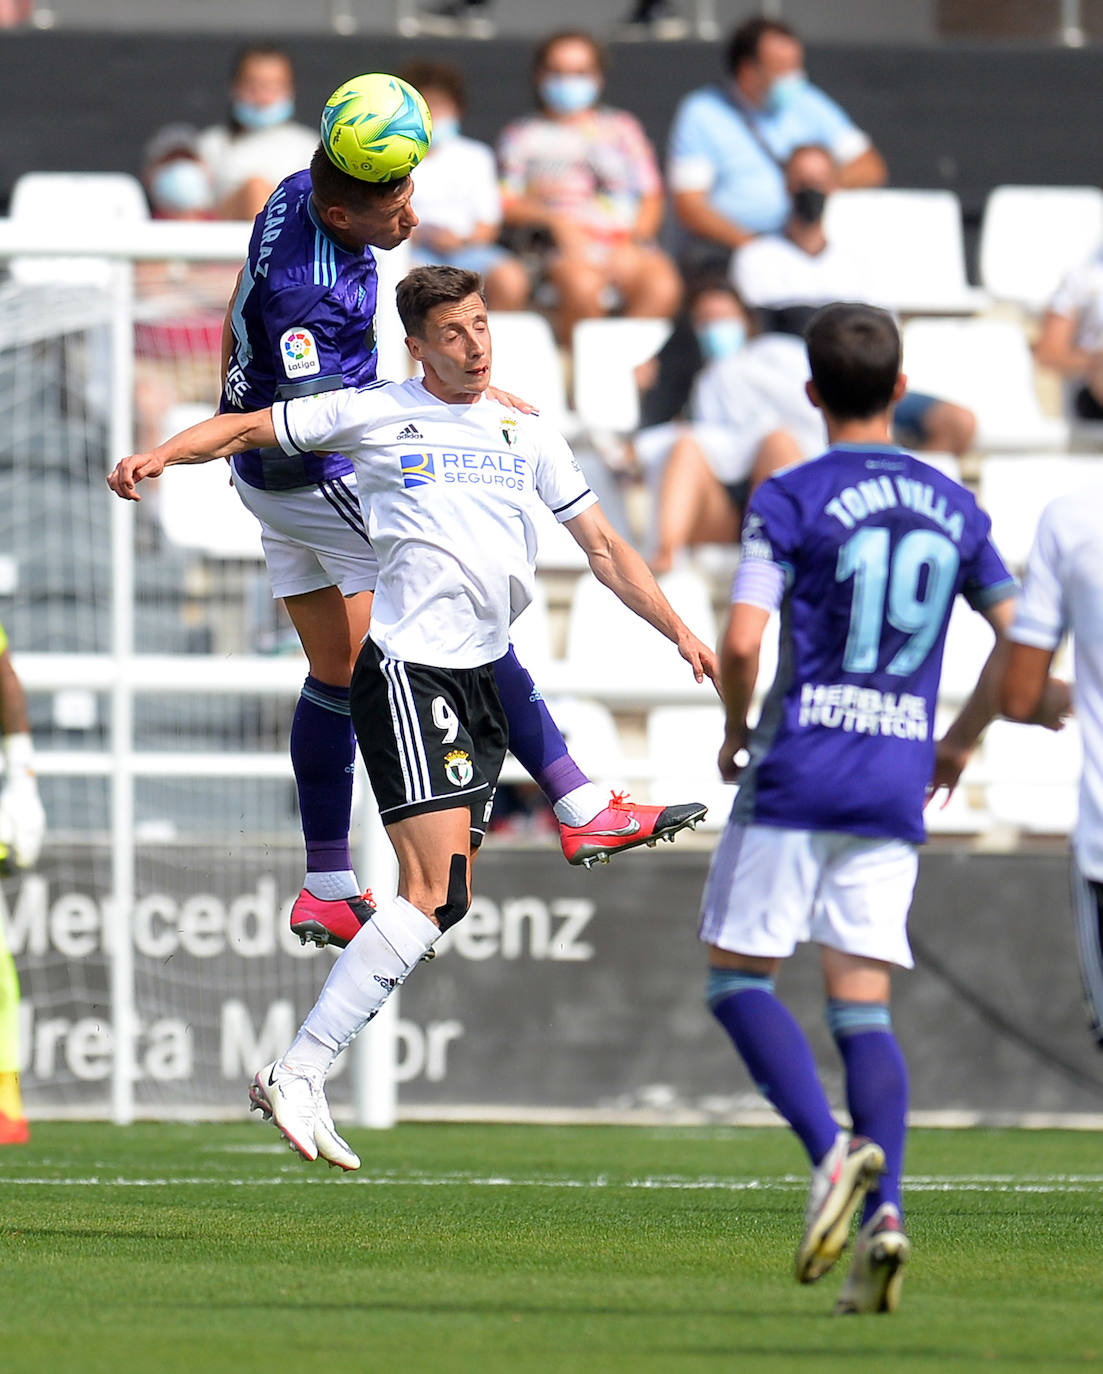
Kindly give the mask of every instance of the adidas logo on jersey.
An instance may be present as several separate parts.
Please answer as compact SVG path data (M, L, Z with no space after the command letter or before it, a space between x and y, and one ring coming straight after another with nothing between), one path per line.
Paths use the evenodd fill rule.
M404 428L397 436L397 441L403 441L424 438L415 425L411 423Z

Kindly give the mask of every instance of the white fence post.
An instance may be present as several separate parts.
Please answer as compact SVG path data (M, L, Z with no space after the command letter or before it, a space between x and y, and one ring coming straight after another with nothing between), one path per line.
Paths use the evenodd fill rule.
M134 648L134 518L126 502L111 501L112 632L113 681L111 691L111 777L112 891L110 926L112 1024L114 1051L112 1087L112 1119L118 1124L130 1123L134 1118L135 1046L136 1031L134 958L132 928L136 875L134 774L132 764L134 749L134 721L132 672ZM133 267L128 261L114 263L110 333L111 378L108 464L113 465L132 450L133 433Z

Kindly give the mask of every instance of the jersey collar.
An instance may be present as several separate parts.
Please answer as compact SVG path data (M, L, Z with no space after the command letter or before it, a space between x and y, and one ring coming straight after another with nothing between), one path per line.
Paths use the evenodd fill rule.
M339 251L353 257L363 256L367 252L367 248L357 250L349 247L340 241L324 223L318 213L314 204L312 194L308 193L306 203L308 215L315 228Z

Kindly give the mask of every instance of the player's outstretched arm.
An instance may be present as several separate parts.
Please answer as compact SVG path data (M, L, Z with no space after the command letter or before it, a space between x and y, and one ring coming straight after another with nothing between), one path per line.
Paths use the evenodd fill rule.
M109 486L120 498L138 501L137 483L146 478L160 476L167 466L203 463L255 448L275 446L276 442L271 409L243 414L229 413L215 416L188 428L147 453L132 455L120 461L106 479Z
M746 762L745 752L748 738L747 718L757 678L762 637L771 613L761 607L744 602L734 602L731 608L728 624L721 642L719 662L720 670L719 687L725 706L725 735L718 757L718 769L724 781L736 783Z
M597 504L564 523L586 555L592 572L605 585L626 605L674 643L682 657L689 663L699 684L707 675L715 684L718 671L715 653L692 633L672 608L643 559L611 526Z

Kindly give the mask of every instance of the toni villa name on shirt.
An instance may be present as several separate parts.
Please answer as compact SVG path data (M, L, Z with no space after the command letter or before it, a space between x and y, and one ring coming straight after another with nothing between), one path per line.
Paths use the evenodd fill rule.
M824 506L824 514L835 519L847 530L853 530L860 521L891 508L903 507L925 517L938 526L956 543L960 543L964 531L965 519L963 512L951 506L945 493L936 493L932 485L907 476L882 474L856 483L843 489Z

